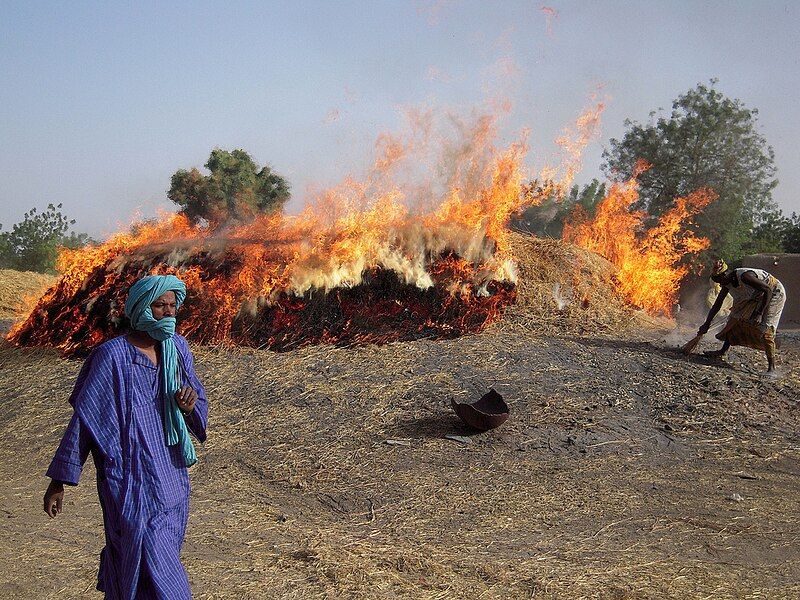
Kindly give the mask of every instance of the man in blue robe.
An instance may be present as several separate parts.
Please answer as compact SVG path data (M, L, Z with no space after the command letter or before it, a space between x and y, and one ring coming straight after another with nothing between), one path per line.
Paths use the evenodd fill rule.
M69 400L75 411L46 475L52 479L44 497L44 511L52 518L63 510L64 485L77 485L85 460L91 452L97 473L97 486L103 514L106 546L101 553L97 588L105 592L106 598L131 600L149 598L176 600L191 597L187 576L179 557L188 518L189 482L187 468L197 461L189 431L202 443L206 438L207 398L193 367L193 358L185 339L175 333L175 315L186 295L185 284L173 276L152 276L141 279L131 289L124 309L131 325L130 332L102 344L86 359Z

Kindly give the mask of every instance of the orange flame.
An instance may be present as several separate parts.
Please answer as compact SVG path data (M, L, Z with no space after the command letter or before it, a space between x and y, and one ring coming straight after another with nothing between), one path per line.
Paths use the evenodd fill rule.
M684 197L676 199L673 207L661 216L657 225L649 229L644 228L645 212L629 210L638 199L638 184L636 177L647 165L639 165L633 178L626 182L613 184L606 197L597 208L594 219L589 219L584 210L576 210L570 223L564 224L563 239L601 255L618 267L617 284L621 295L633 305L653 314L671 315L676 302L680 283L689 270L689 266L681 263L685 256L697 253L709 247L708 239L696 236L689 228L694 216L718 196L712 189L700 189Z

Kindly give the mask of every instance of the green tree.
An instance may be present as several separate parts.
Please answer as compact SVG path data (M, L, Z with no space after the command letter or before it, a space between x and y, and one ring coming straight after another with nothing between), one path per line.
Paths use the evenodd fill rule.
M782 215L781 211L777 210L767 213L762 217L761 222L752 229L750 237L743 246L743 255L762 253L779 253L784 252L787 231L791 224L791 221Z
M653 217L658 217L670 208L675 197L684 196L701 187L710 187L719 194L718 200L709 206L696 220L700 234L710 238L711 246L707 254L724 256L732 261L755 249L748 245L753 231L775 217L777 210L771 192L777 184L773 150L757 130L757 109L747 109L740 100L728 98L713 88L716 81L712 80L709 86L700 84L674 100L670 114L657 117L655 112L650 113L650 123L644 124L629 120L625 120L626 132L621 140L613 139L604 154L603 170L611 179L622 180L632 177L637 161L643 159L652 165L650 169L639 176L640 198L638 209L644 209Z
M523 229L541 237L560 238L562 233L565 221L578 205L590 216L594 216L597 205L606 197L606 185L594 179L582 188L577 185L572 186L568 194L561 201L554 195L549 196L539 204L528 207L512 221L512 226L518 229ZM529 184L528 189L535 191L539 184L534 181Z
M795 253L800 253L800 215L793 212L790 218L785 218L784 227L782 231L782 248L784 252Z
M2 232L2 225L0 225L0 268L12 268L12 264L14 260L14 253L8 238L9 236L7 232Z
M48 204L47 208L40 212L34 207L25 214L22 222L15 224L9 232L0 232L0 267L41 272L53 272L59 247L68 247L75 248L83 246L92 241L86 234L67 233L76 220L67 218L61 211L62 205Z
M98 243L86 233L77 233L73 231L67 235L63 236L59 244L60 247L71 249L76 249L81 248L89 244L94 244Z
M205 165L210 175L204 175L195 168L189 170L179 169L172 177L168 197L181 207L183 213L194 223L207 221L213 228L226 223L246 221L261 213L279 212L290 196L289 185L281 176L275 173L267 166L260 168L245 150L238 149L231 152L219 149L214 149Z

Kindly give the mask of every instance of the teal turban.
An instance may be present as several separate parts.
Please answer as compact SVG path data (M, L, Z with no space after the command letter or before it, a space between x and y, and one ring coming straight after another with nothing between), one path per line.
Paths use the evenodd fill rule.
M161 390L164 401L163 410L165 437L168 447L180 444L186 467L191 466L197 462L195 450L189 435L188 429L175 399L175 394L181 387L182 381L178 355L173 338L177 320L173 317L167 317L157 320L153 317L151 306L159 297L170 291L174 292L177 306L180 307L186 296L186 286L181 280L171 274L164 276L147 276L139 280L130 288L125 307L125 312L134 330L145 332L160 343L161 353Z

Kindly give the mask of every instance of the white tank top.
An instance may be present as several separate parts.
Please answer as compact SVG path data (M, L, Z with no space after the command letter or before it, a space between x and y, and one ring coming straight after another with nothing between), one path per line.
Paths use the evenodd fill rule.
M761 269L751 268L739 268L734 270L737 283L741 284L741 276L747 272L752 272L760 282L761 281L774 288L778 282L778 280L767 272Z

